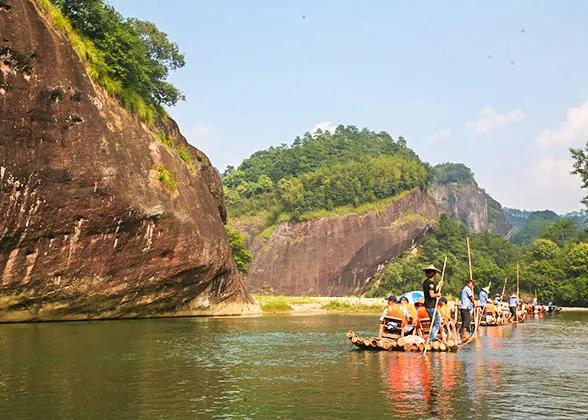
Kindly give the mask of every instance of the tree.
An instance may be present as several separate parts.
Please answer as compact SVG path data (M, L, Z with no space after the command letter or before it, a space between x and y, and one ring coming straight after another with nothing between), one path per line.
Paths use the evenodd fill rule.
M185 65L184 57L180 52L177 44L169 41L167 34L158 30L154 23L134 19L126 19L103 0L50 0L69 20L74 30L94 44L103 57L105 68L101 69L106 73L100 76L110 81L104 83L110 87L119 86L120 90L116 92L120 99L128 105L137 107L138 97L148 105L160 109L161 105L173 105L185 99L183 94L166 80L171 70L175 70Z
M253 256L249 250L245 247L244 238L242 234L227 227L226 226L226 230L229 237L229 242L232 252L232 256L236 264L239 271L243 273L248 273L248 265L253 261Z
M585 147L576 149L572 148L570 150L572 157L574 161L573 165L574 169L571 173L573 174L580 175L582 182L582 189L588 189L588 140ZM588 193L582 200L583 204L588 207Z

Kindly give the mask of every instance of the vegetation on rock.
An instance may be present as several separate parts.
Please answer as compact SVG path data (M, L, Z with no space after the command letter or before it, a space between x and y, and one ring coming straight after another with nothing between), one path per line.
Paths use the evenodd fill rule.
M226 226L226 230L229 237L229 243L232 251L232 255L235 262L239 271L246 274L248 271L248 265L253 261L253 256L249 250L245 246L244 240L244 236L240 233L227 227Z
M473 174L470 168L460 163L443 163L433 167L433 182L440 184L456 183L471 184L477 185Z
M41 5L48 11L55 25L67 34L75 50L89 66L91 76L111 94L115 96L121 103L147 122L153 122L158 114L165 114L163 106L175 104L184 98L183 94L166 80L171 71L185 66L184 57L180 52L178 45L170 41L165 33L159 31L153 23L131 18L125 18L103 0L39 0Z

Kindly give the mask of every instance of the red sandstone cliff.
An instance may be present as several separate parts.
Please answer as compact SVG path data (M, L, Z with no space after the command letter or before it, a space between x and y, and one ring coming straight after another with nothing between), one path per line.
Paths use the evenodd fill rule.
M239 222L232 227L249 234L247 243L254 255L254 262L250 265L247 281L251 291L259 292L271 286L273 294L341 296L362 293L368 281L388 262L414 246L441 214L432 198L427 192L417 191L403 197L385 207L382 211L331 217L296 223L280 224L269 239L255 239L255 227L246 221Z
M188 150L194 161L193 167L184 162L173 149L162 144L149 129L93 84L84 66L64 35L55 29L32 0L8 0L0 9L0 321L109 318L213 314L236 314L256 310L237 273L223 225L225 210L220 181L208 159L199 151L188 145L171 119L159 124L159 129ZM171 192L159 179L158 168L164 168L177 177L178 188Z

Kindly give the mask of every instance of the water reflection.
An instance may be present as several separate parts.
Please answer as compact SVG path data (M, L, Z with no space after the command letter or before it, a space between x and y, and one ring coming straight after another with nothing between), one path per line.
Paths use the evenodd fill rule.
M426 358L419 353L357 351L346 342L345 331L352 328L364 335L374 334L374 317L339 315L299 317L277 317L128 321L0 326L0 418L19 420L32 418L87 419L186 418L370 418L382 415L397 418L487 418L532 417L554 412L567 417L586 417L588 405L583 385L588 381L588 366L585 349L588 345L587 317L562 314L558 317L533 320L514 326L481 328L479 339L457 353L429 353ZM558 378L557 386L553 387L553 378Z

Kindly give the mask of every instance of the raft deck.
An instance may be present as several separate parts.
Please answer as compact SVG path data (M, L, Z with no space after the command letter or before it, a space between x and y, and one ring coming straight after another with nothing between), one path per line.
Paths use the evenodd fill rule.
M424 350L436 352L454 352L460 348L454 340L448 340L446 342L436 341L427 343L414 339L419 336L398 336L397 338L385 337L361 337L351 330L348 330L347 336L354 345L360 348L370 350L400 351L411 352L424 352ZM467 344L471 339L462 344Z

